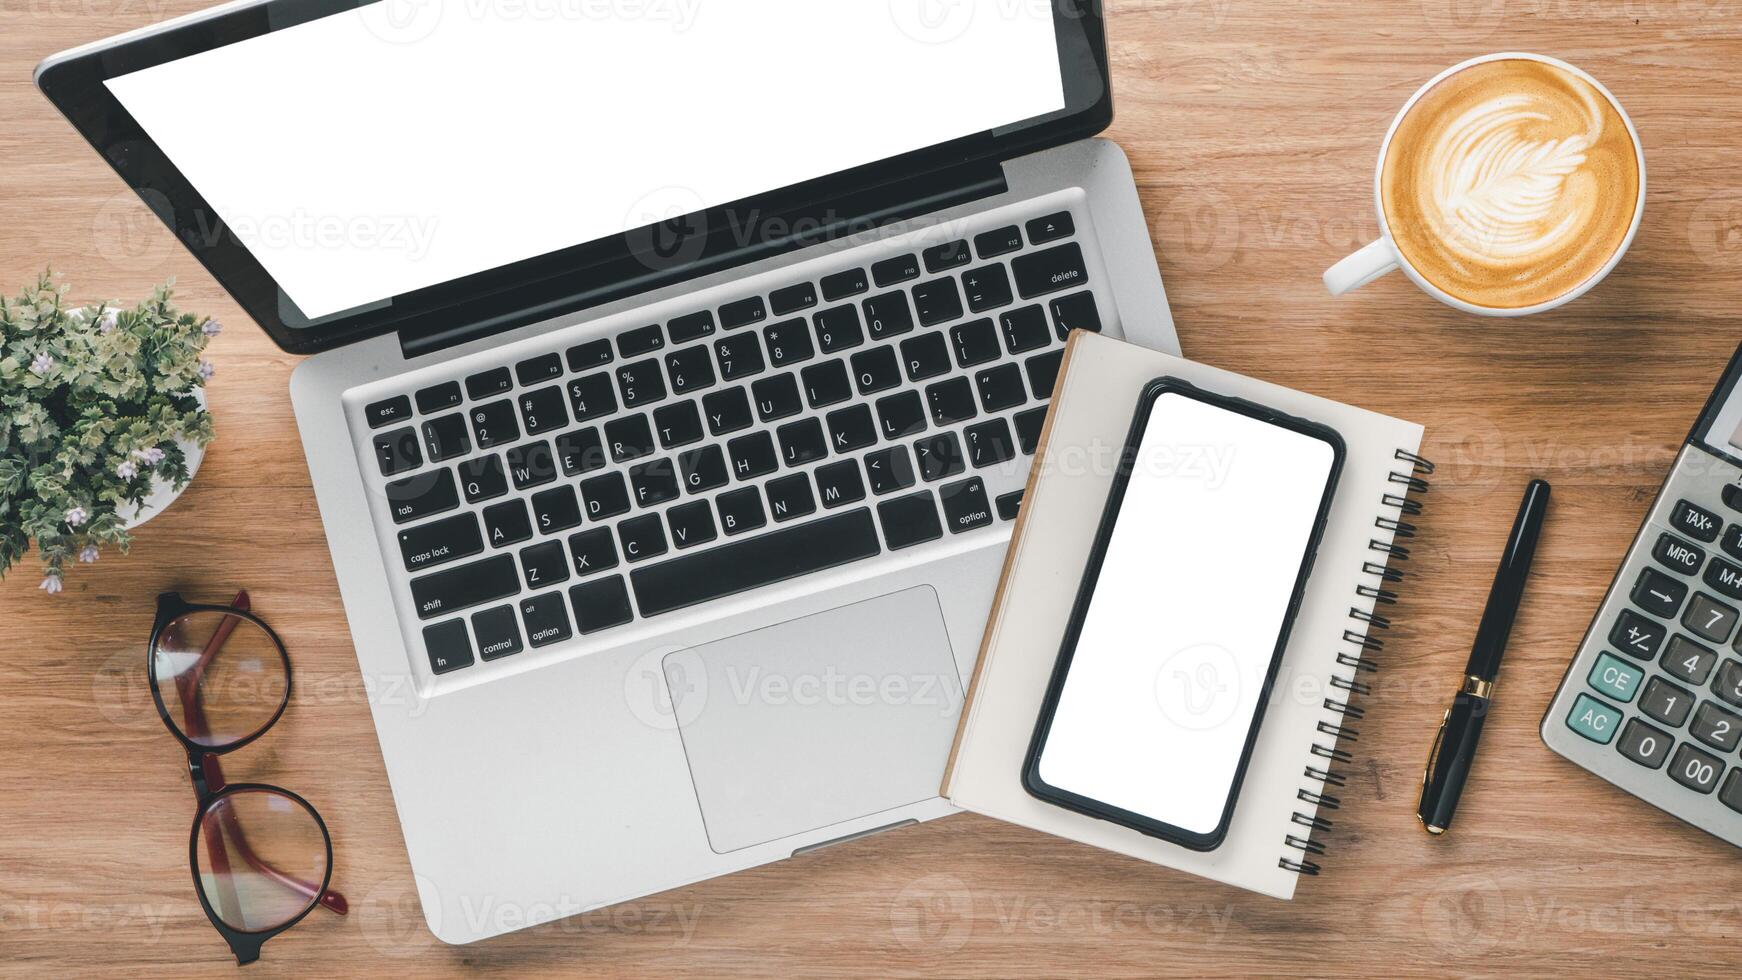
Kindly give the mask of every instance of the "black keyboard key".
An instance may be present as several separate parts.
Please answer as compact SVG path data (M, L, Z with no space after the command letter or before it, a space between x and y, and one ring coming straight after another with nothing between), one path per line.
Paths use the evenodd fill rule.
M826 418L830 434L830 443L835 453L845 453L873 445L877 440L877 431L869 406L862 404L857 404L829 413Z
M1649 661L1655 659L1668 631L1662 625L1630 610L1622 610L1609 635L1610 642L1623 652L1639 659Z
M1707 585L1720 593L1733 599L1742 599L1742 568L1715 556L1707 567L1703 578Z
M1713 679L1711 690L1730 706L1742 707L1742 661L1727 659L1722 663Z
M720 321L725 329L734 329L761 322L766 319L767 313L761 297L752 297L747 299L726 304L720 308Z
M1002 265L995 264L966 272L962 276L962 284L969 310L978 313L1008 305L1013 300L1009 277Z
M578 526L581 522L581 510L573 487L564 485L534 494L530 499L535 524L538 531L545 534L557 533Z
M468 503L475 503L505 494L509 488L501 457L495 454L463 461L457 465L459 480L464 497Z
M931 491L922 491L917 493L884 501L878 504L878 513L888 547L893 551L913 546L942 537L943 531Z
M765 488L770 513L776 522L782 522L806 516L816 511L816 502L810 486L809 477L803 473L796 473L769 481Z
M1664 670L1670 675L1695 686L1705 685L1717 661L1716 653L1678 633L1670 638L1660 663Z
M398 542L406 571L418 571L476 555L485 549L477 518L472 513L464 513L398 532Z
M900 347L903 364L908 380L917 381L947 373L950 369L950 357L944 333L928 332L902 341Z
M1027 359L1025 366L1033 396L1038 399L1049 399L1053 392L1062 360L1062 350L1053 350Z
M958 267L971 261L971 254L966 240L958 240L924 249L921 254L927 271L934 274Z
M769 362L773 367L781 367L811 359L815 353L808 324L802 317L768 325L763 331Z
M818 493L823 506L830 509L863 500L867 493L856 460L846 459L820 467L815 471Z
M721 495L716 502L721 525L728 536L762 528L767 522L758 488L753 486L735 490Z
M877 286L885 287L917 278L920 274L920 265L917 257L910 253L874 263L872 267L872 275Z
M1742 717L1724 709L1711 702L1703 702L1694 715L1689 732L1702 743L1725 753L1735 752L1742 741Z
M813 319L819 348L823 354L830 354L858 346L865 341L857 306L846 305L818 312Z
M961 473L964 468L963 451L959 440L954 432L947 432L919 440L914 446L914 451L922 477L929 483Z
M567 581L571 574L561 541L549 541L520 550L520 560L527 588L535 590Z
M557 469L550 443L542 441L509 448L505 454L505 460L508 472L516 488L522 490L548 483L556 479Z
M392 476L421 466L423 462L417 431L409 426L387 433L376 435L373 440L374 452L382 476Z
M1715 791L1726 767L1723 761L1684 742L1678 747L1669 767L1668 773L1676 782L1689 789L1702 794L1710 794Z
M407 420L412 416L411 401L407 396L401 395L370 404L365 408L365 416L371 429Z
M1640 765L1652 770L1660 769L1668 759L1675 739L1662 731L1636 718L1629 720L1615 746L1623 756Z
M1704 564L1706 555L1703 550L1668 533L1662 533L1653 549L1653 554L1657 561L1671 569L1686 575L1696 574Z
M480 400L512 390L513 384L512 376L507 366L475 374L467 378L465 383L468 396L474 400Z
M876 407L883 438L893 440L923 431L926 427L925 410L918 393L913 391L903 391L877 400Z
M662 448L673 448L700 441L703 437L702 421L695 402L685 401L660 407L653 412L653 424Z
M1025 299L1086 285L1088 277L1080 247L1073 242L1034 253L1021 255L1013 259L1011 264L1019 294Z
M568 368L571 372L578 372L608 364L614 358L610 340L600 339L570 347L565 354Z
M573 634L562 594L558 592L524 598L519 605L529 643L534 649L569 639Z
M1025 491L1018 490L1001 495L996 498L995 505L1000 519L1011 522L1017 518Z
M604 438L612 459L618 463L650 455L654 451L655 441L646 415L634 415L608 421L604 427Z
M513 558L508 555L498 555L484 560L439 571L412 580L410 586L414 606L420 619L428 619L485 603L498 601L520 592L520 580Z
M648 359L619 366L615 371L623 405L627 409L656 402L665 398L667 394L664 380L660 373L659 362L655 359Z
M524 649L518 620L513 606L504 605L475 613L471 619L479 653L485 662L502 659L520 652Z
M1697 592L1688 604L1681 621L1683 625L1700 638L1719 644L1727 642L1738 621L1739 615L1737 610L1702 592Z
M1017 226L1011 225L975 236L974 243L975 249L981 259L986 259L1020 250L1023 246L1021 231Z
M939 279L915 286L912 291L914 304L920 324L928 327L960 318L963 314L961 294L954 279Z
M730 440L727 444L727 453L730 460L732 476L741 481L751 480L775 471L778 465L776 453L772 440L767 432L756 432Z
M711 445L679 454L679 470L681 482L691 494L703 493L725 485L729 479L724 454L719 446Z
M749 427L753 421L749 400L744 388L731 388L710 393L702 398L702 408L711 434L718 436Z
M782 460L787 467L798 467L826 457L829 451L821 422L816 418L806 418L779 427L777 434Z
M616 567L619 561L614 538L609 527L597 527L571 535L568 540L575 575L582 577Z
M556 437L555 454L564 476L577 476L603 467L607 461L607 456L599 430L595 426L566 432Z
M1663 618L1673 619L1680 610L1689 590L1687 584L1653 568L1643 570L1631 594L1633 603L1646 611Z
M617 345L620 355L625 358L640 356L663 348L665 343L664 334L659 325L653 324L624 332L617 337Z
M672 393L679 395L700 391L713 386L716 382L711 352L707 346L699 345L668 353L664 359Z
M1738 813L1742 813L1742 767L1732 771L1719 796L1720 801L1728 808Z
M754 376L766 369L758 336L753 332L724 336L716 341L714 346L720 369L720 377L726 381L733 381Z
M1004 364L976 373L975 384L982 407L987 413L995 413L1023 404L1027 399L1021 370L1014 364Z
M678 475L675 462L670 458L662 458L631 467L629 471L629 479L636 504L644 509L674 500L679 496Z
M1736 524L1730 524L1727 528L1719 544L1724 551L1734 558L1742 560L1742 525ZM1731 489L1727 484L1726 489Z
M488 449L501 444L513 442L521 436L513 402L506 400L500 400L471 408L470 414L476 445L481 449Z
M450 470L442 469L404 478L387 484L384 491L391 515L396 524L420 519L455 508L460 505L453 474Z
M850 359L854 380L860 394L869 394L895 387L901 383L901 369L894 348L886 344L853 354Z
M622 521L618 526L618 531L623 553L628 562L634 563L663 555L669 549L659 514L648 514Z
M997 359L1001 354L996 328L990 318L981 318L951 328L949 332L950 345L954 352L958 366L965 368Z
M967 427L964 431L967 459L976 469L1007 462L1016 456L1015 444L1008 423L1001 418L996 418Z
M1038 444L1044 425L1046 410L1044 405L1015 414L1013 418L1020 450L1024 455L1033 455L1037 450Z
M715 334L715 322L712 312L705 310L675 318L668 323L668 331L671 342L674 346L688 343Z
M855 268L838 273L826 276L821 279L822 294L825 301L832 302L864 292L870 287L864 268Z
M671 508L667 513L672 543L680 550L711 542L717 538L718 534L713 518L711 504L705 500L697 500Z
M862 508L814 520L636 570L632 574L637 603L644 616L653 616L871 557L880 552L869 510Z
M862 304L868 335L872 340L881 340L909 332L914 329L914 323L905 292L891 292L868 298Z
M516 378L521 386L531 386L560 378L564 372L563 364L560 356L556 352L518 362L515 367Z
M1075 232L1073 216L1067 210L1030 220L1026 226L1030 244L1039 245L1070 236Z
M940 487L939 493L944 513L944 522L952 534L973 530L993 524L994 520L990 501L982 480L977 476Z
M496 504L484 509L482 513L486 537L491 547L504 547L530 540L533 535L532 526L525 501L515 499Z
M815 306L818 301L815 284L804 282L770 292L769 303L775 316L783 316Z
M1101 333L1101 324L1093 292L1085 291L1050 300L1049 305L1057 336L1062 340L1066 339L1071 330L1080 329L1094 333Z
M579 485L588 519L595 521L611 518L627 512L630 506L628 490L622 474L613 472L583 480Z
M926 401L934 425L944 427L976 417L974 388L965 377L955 377L926 387Z
M809 405L813 408L820 408L846 401L852 396L852 386L844 361L836 359L805 367L801 372L802 386Z
M1038 304L1004 312L999 319L1006 347L1011 354L1019 354L1046 346L1050 342L1045 313Z
M461 413L452 413L425 421L422 426L424 447L430 462L440 462L468 454L472 448L465 415Z
M422 632L429 661L433 672L438 675L469 666L475 662L464 620L455 620L426 627Z
M605 373L597 373L569 381L568 388L571 406L575 422L585 422L615 413L618 407L610 376Z
M518 400L525 433L530 436L561 428L567 424L563 401L563 392L560 386L552 385L535 391L522 394Z
M896 446L867 454L865 458L865 469L872 491L879 496L913 486L916 479L910 455L905 446Z
M1694 706L1694 698L1691 693L1658 677L1652 677L1646 685L1640 697L1639 707L1644 714L1672 728L1679 728L1685 723Z
M758 415L763 422L772 421L799 413L803 407L795 376L789 373L763 378L753 382L751 389Z
M1710 543L1718 539L1722 526L1720 519L1712 512L1683 499L1678 501L1670 520L1671 526L1703 543Z
M461 388L457 382L448 382L422 389L417 392L415 398L419 412L428 414L459 406L462 400Z
M614 576L595 582L574 586L568 592L573 606L577 630L584 635L629 623L633 617L627 589L622 576Z
M1735 511L1742 511L1742 484L1732 483L1724 486L1721 491L1721 497L1726 506Z

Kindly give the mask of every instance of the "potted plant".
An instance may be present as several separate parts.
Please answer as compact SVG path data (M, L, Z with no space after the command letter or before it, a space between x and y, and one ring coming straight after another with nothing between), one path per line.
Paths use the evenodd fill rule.
M186 486L213 432L201 387L213 368L200 354L219 329L217 321L179 311L171 304L171 283L158 287L149 299L128 310L111 303L69 307L66 286L46 272L12 301L0 295L0 577L25 556L34 540L44 572L40 589L59 593L70 562L95 562L105 547L128 551L131 529L159 511Z

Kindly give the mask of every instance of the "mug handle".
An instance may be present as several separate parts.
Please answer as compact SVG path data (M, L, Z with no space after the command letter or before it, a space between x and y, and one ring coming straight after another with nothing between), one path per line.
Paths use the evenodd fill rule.
M1339 295L1368 284L1378 278L1399 268L1398 260L1392 246L1384 238L1372 242L1341 260L1323 273L1323 280L1331 295Z

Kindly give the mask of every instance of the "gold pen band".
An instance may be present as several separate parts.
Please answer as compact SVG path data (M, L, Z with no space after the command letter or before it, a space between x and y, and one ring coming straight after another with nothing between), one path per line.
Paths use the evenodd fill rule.
M1467 675L1460 693L1468 694L1491 701L1494 682L1474 675Z

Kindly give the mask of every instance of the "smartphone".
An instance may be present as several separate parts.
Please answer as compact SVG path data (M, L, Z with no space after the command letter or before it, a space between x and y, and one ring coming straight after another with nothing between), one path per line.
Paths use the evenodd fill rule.
M1223 841L1324 527L1346 453L1335 430L1245 401L1213 394L1180 379L1162 378L1144 386L1024 764L1023 785L1036 798L1200 851L1212 851Z

